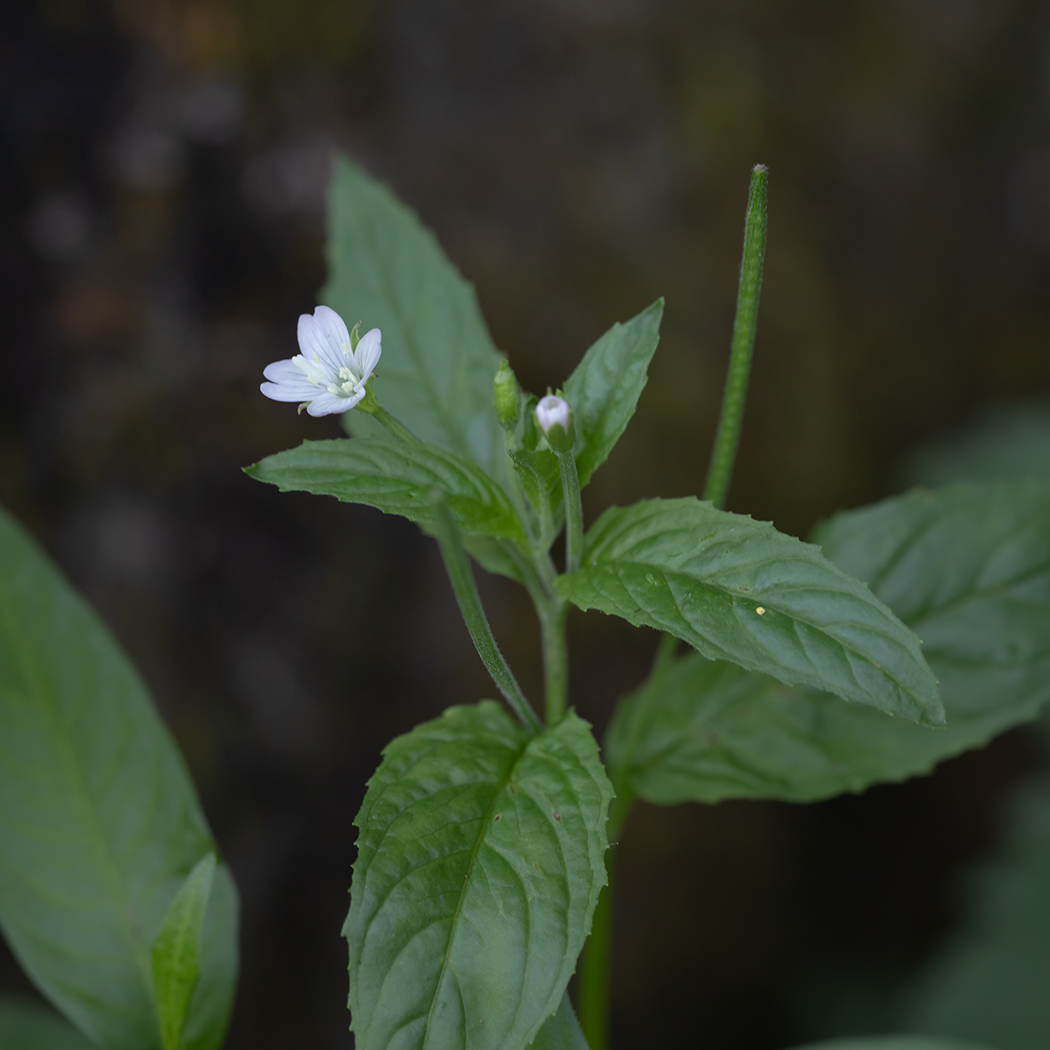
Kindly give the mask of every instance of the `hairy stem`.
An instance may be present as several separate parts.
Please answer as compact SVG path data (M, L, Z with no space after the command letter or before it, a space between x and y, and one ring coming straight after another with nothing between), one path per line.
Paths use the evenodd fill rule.
M745 222L744 242L730 360L720 417L703 496L717 507L724 507L731 480L740 437L756 333L767 230L767 204L768 170L764 165L756 165L752 170Z
M568 658L565 631L565 623L568 606L558 601L548 601L543 608L538 608L541 625L545 683L545 718L547 726L552 726L561 719L566 709L568 689Z
M389 432L398 439L412 444L421 444L420 440L406 427L392 415L380 406L370 386L367 386L364 398L357 404L356 409L372 416Z
M455 522L441 493L436 492L432 499L435 515L434 530L450 581L462 614L478 653L495 683L511 708L523 724L532 732L539 732L542 728L541 722L522 691L496 643L482 605L473 574Z

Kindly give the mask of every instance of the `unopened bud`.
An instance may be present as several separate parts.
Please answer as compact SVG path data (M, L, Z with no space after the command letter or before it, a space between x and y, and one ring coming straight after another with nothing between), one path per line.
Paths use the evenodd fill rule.
M516 378L507 361L502 359L494 381L494 398L496 415L501 427L508 431L514 428L518 420L520 411L520 392Z
M555 395L547 395L539 401L536 407L536 419L539 426L552 450L562 453L571 451L575 441L573 415L569 404L562 398Z

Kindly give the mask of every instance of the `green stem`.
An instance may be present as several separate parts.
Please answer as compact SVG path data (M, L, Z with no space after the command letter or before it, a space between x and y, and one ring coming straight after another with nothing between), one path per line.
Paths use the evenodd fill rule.
M745 223L744 242L730 360L719 423L711 458L703 498L720 508L724 506L732 476L741 430L756 333L767 230L767 204L768 170L764 165L756 165L752 170Z
M569 452L556 452L562 482L566 522L566 573L577 571L581 565L583 542L583 520L581 494L577 469L573 453Z
M534 733L542 729L541 722L522 691L497 645L484 612L474 577L455 522L442 493L435 491L431 501L435 511L434 530L449 577L462 614L479 655L497 686L511 708L523 724Z
M611 928L615 849L611 848L607 854L608 884L602 891L594 914L591 931L582 955L579 989L579 1018L590 1050L609 1050L609 1005L611 986ZM610 808L608 824L608 836L612 847L616 846L625 821L633 802L633 796L629 789L620 787Z
M370 386L367 386L365 397L357 404L356 409L372 416L395 437L408 443L417 444L423 443L413 433L392 415L380 406Z

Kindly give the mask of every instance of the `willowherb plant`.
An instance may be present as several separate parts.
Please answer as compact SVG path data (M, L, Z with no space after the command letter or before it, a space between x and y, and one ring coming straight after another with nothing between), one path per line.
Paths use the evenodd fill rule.
M407 517L436 538L468 631L507 709L490 699L455 707L388 744L361 807L348 919L351 1024L359 1050L604 1050L609 1044L609 841L618 840L636 798L658 804L743 798L811 801L914 775L1035 715L1050 696L1050 483L1035 477L922 489L832 518L808 544L722 507L731 481L754 345L766 234L766 169L752 171L731 364L704 499L652 499L609 509L585 529L580 492L611 453L636 409L658 341L662 301L602 335L558 389L539 398L524 391L492 344L471 290L410 211L346 159L338 161L331 192L326 303L299 320L300 355L267 366L262 393L318 415L342 413L352 438L306 442L248 468L249 475L281 488L329 495ZM13 521L1 518L0 549L0 923L33 982L83 1033L108 1048L209 1050L222 1044L236 972L236 899L177 754L128 664L90 613ZM565 620L571 604L661 631L651 676L617 707L602 747L570 705ZM545 665L543 706L527 698L492 635L470 560L525 587L538 617ZM949 1049L942 1040L902 1037L833 1044L841 1048ZM582 954L578 1019L566 991ZM342 320L361 317L372 327L364 336ZM564 531L564 564L550 553Z

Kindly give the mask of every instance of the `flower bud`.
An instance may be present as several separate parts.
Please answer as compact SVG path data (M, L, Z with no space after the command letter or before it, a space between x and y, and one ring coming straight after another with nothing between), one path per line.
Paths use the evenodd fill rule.
M547 395L539 401L536 407L536 419L539 426L552 450L560 453L571 452L575 439L573 416L570 406L563 398L553 395Z
M494 381L494 396L496 417L504 430L512 430L518 421L520 410L520 392L516 378L507 361L502 359Z

